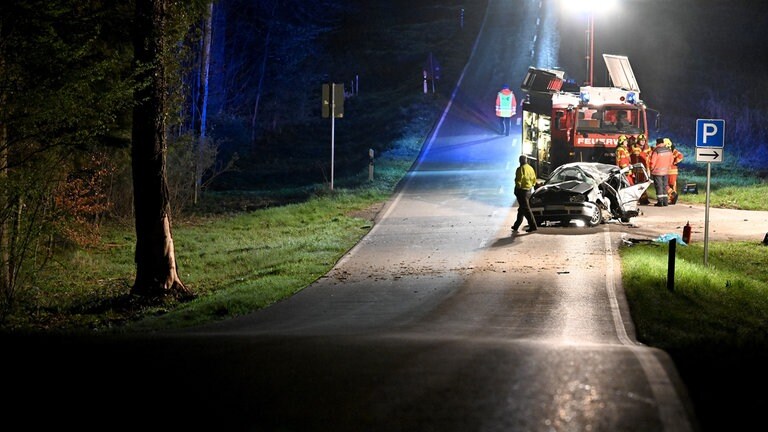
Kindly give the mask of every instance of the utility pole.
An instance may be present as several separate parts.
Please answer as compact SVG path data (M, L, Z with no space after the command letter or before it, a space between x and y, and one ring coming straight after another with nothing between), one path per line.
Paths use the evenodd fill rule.
M587 53L586 57L587 63L587 72L588 80L586 84L589 86L593 86L593 81L594 71L593 67L594 47L594 11L589 11L587 21Z

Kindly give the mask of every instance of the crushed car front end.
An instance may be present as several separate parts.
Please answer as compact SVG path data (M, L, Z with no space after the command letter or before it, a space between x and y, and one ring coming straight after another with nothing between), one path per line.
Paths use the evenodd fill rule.
M531 209L538 225L542 226L555 224L568 225L574 220L581 221L590 226L599 225L603 219L602 195L598 187L592 183L573 180L560 183L546 184L535 191L530 200Z
M623 223L640 214L637 204L639 199L651 183L647 181L634 185L630 183L627 176L631 169L645 169L641 164L622 169L615 165L596 162L573 162L561 166L552 171L545 183L534 191L529 203L538 225L568 225L574 221L589 226L596 226L604 221L616 219Z

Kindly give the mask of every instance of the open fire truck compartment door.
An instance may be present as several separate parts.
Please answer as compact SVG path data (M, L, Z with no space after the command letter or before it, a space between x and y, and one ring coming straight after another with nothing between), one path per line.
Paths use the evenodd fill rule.
M529 67L528 71L520 88L525 92L532 93L551 94L559 92L562 89L564 81L564 71L545 69Z
M627 90L635 91L639 93L640 91L639 87L632 69L627 56L623 56L607 54L603 54L603 55L609 75L614 86Z

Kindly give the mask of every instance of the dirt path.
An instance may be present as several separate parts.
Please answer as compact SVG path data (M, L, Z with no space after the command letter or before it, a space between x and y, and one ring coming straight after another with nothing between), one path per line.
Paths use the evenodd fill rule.
M690 223L692 230L691 243L704 241L705 235L706 207L702 205L696 205L680 203L666 207L641 206L642 215L632 219L630 224L622 227L631 237L643 239L652 239L664 234L672 233L683 234L683 229L686 223ZM709 208L709 241L751 241L762 242L768 232L768 211L751 211L715 208Z

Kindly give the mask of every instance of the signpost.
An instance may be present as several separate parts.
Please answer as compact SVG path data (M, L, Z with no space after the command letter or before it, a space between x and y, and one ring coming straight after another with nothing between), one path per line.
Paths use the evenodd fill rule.
M696 124L696 158L697 162L707 162L707 168L706 193L705 216L704 251L704 261L705 267L708 263L708 244L709 222L710 192L711 163L717 163L722 162L724 157L725 125L725 120L719 119L697 119Z
M334 190L334 170L335 148L335 118L342 118L344 109L344 84L330 83L332 84L322 84L322 118L331 118L331 160L330 183L330 190Z

